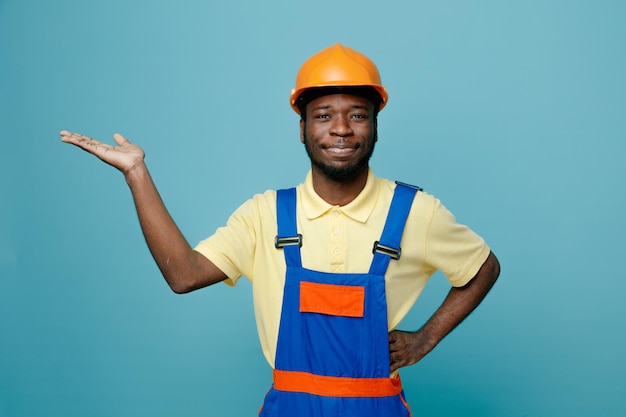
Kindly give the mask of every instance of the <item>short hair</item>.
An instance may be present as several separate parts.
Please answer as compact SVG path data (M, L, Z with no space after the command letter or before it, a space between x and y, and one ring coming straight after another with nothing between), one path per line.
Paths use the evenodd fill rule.
M376 117L378 113L382 99L379 93L373 87L367 86L331 86L327 87L315 87L304 90L298 97L295 103L300 111L301 119L306 122L306 106L313 100L323 96L335 94L348 94L362 97L368 100L373 104L374 110L374 117Z

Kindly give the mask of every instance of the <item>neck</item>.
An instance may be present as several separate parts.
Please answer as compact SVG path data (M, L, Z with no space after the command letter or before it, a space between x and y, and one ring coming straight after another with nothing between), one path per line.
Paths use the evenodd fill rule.
M313 187L315 191L323 200L332 205L337 206L345 206L354 200L364 188L366 184L368 175L368 168L366 167L352 179L348 180L338 181L331 179L326 176L317 168L313 165L312 172Z

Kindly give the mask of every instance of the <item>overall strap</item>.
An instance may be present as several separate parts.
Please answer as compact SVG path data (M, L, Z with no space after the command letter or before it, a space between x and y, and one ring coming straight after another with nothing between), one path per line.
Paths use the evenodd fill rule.
M302 245L302 235L297 233L296 212L296 188L277 190L276 205L277 203L277 219L278 233L275 239L275 247L278 249L283 248L286 263L288 267L301 267L302 263L301 261L300 248Z
M390 259L396 260L400 259L401 253L400 243L405 224L412 205L413 200L416 193L421 188L398 182L396 182L396 186L383 231L380 240L375 242L373 250L374 256L370 269L370 274L379 275L385 275Z

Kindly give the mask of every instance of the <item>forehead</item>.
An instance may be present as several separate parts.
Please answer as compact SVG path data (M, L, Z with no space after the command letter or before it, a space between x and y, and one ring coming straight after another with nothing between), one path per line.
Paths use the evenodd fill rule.
M311 100L307 105L307 111L313 111L317 109L331 108L334 109L342 109L361 108L370 111L374 111L374 104L368 99L361 96L350 94L329 94Z

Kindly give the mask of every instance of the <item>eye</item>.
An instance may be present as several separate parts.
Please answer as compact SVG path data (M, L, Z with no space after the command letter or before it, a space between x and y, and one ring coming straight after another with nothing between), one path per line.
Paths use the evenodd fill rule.
M325 113L319 113L314 116L315 119L326 119L330 118L330 115Z

